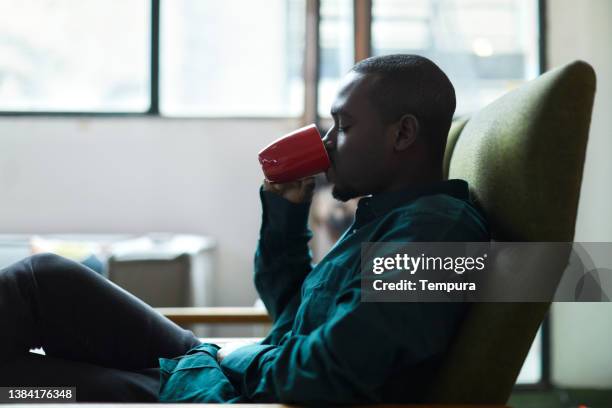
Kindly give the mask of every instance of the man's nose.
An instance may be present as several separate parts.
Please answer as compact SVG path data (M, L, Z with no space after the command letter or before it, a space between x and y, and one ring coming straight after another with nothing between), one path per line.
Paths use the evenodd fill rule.
M335 132L334 133L333 128L334 127L330 128L322 139L323 143L325 147L328 151L334 150L336 145Z

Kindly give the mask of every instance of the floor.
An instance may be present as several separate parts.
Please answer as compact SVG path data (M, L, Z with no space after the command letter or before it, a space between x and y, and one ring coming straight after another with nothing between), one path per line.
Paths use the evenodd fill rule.
M576 389L557 389L546 391L518 391L513 393L508 403L511 408L567 408L571 407L580 408L612 408L612 390Z

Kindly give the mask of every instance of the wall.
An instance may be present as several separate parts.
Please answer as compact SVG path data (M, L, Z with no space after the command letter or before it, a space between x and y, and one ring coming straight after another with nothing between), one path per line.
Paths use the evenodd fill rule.
M0 214L0 232L38 233L83 232L144 233L154 231L170 231L210 235L218 240L218 272L215 289L217 305L252 305L256 298L251 277L251 264L260 222L258 188L262 178L257 158L258 149L299 124L295 120L213 120L130 118L23 118L0 118L0 199L2 203Z
M548 66L554 67L576 59L582 59L593 65L597 74L597 93L594 107L575 237L576 241L595 241L612 242L612 213L610 205L612 201L612 184L609 179L612 172L612 161L610 157L612 150L612 41L612 2L608 0L585 0L580 2L569 0L548 0ZM585 303L581 304L557 303L552 307L552 375L556 384L566 386L612 387L612 303Z

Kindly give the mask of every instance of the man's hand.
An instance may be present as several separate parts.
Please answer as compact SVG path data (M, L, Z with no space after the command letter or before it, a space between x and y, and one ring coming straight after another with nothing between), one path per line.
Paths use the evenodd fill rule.
M238 341L236 342L230 342L226 344L217 351L217 360L219 365L225 357L232 352L237 349L249 345L258 343L254 341Z
M264 180L263 187L264 191L268 191L273 192L283 197L293 203L299 204L311 200L313 195L315 185L315 181L314 177L309 177L304 179L293 182L283 183L274 183Z

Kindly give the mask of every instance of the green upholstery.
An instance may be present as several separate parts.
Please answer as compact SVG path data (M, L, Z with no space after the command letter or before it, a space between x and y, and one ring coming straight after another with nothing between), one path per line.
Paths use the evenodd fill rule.
M447 178L462 178L470 183L475 201L485 212L490 222L493 239L500 241L572 241L596 82L594 70L585 62L577 61L547 73L498 99L469 118L456 121L449 134L445 163ZM430 391L428 403L506 403L537 330L549 307L549 303L474 303L449 353L448 359ZM567 262L567 258L559 260L558 270L559 276Z

